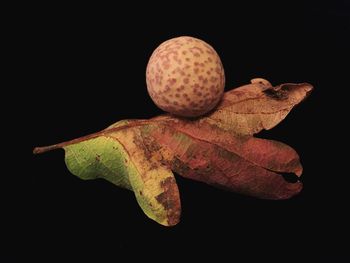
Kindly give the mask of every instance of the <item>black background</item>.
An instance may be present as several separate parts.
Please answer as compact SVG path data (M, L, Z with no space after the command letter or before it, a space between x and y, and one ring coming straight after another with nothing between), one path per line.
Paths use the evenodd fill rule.
M210 3L192 3L171 2L109 6L35 6L21 7L22 19L17 21L13 32L14 62L20 73L13 80L21 86L12 90L17 97L16 110L8 119L14 130L16 142L7 165L12 171L5 177L11 177L11 183L3 185L5 196L5 213L4 235L7 245L5 249L10 258L23 257L37 259L68 258L100 260L105 257L117 262L123 254L132 258L139 256L149 259L159 258L165 260L187 253L200 257L225 257L234 260L242 256L246 259L254 257L285 260L291 258L335 258L345 255L349 231L346 200L348 193L346 182L345 157L341 152L347 141L342 123L348 120L346 98L349 46L349 5L346 1L312 2L300 4L277 3L263 4L248 2L244 5L228 4L217 1ZM272 130L262 132L258 137L274 139L291 145L300 155L304 170L302 177L304 188L300 195L285 201L264 201L228 192L176 176L182 200L182 221L173 228L162 227L145 216L131 192L118 188L103 180L83 181L69 173L64 164L64 153L60 150L37 156L31 154L33 147L52 144L95 132L121 119L134 118L149 118L161 113L146 94L145 69L152 51L163 41L180 35L190 35L204 40L212 45L221 57L226 72L226 91L247 83L254 77L266 77L273 85L288 82L309 82L316 88L307 100L293 110L284 121ZM25 162L18 160L25 155Z

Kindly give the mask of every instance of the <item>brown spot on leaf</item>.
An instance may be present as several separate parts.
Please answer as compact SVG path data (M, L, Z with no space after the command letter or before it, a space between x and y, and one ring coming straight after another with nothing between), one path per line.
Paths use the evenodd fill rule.
M178 223L180 216L181 207L177 185L175 180L172 176L167 178L161 182L161 187L164 191L156 197L156 200L163 206L167 213L168 224L171 225Z
M270 88L263 91L265 95L266 95L271 98L278 100L284 100L288 98L288 92L286 90L280 89Z

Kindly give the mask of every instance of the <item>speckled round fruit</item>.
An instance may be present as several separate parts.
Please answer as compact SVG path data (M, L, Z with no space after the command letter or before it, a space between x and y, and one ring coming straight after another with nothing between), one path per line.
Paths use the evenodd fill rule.
M220 58L214 49L208 44L202 40L186 36L182 36L163 42L153 53L147 65L146 75L147 89L152 99L157 106L167 112L177 115L187 117L196 117L205 114L214 108L220 100L224 91L225 79L224 70Z

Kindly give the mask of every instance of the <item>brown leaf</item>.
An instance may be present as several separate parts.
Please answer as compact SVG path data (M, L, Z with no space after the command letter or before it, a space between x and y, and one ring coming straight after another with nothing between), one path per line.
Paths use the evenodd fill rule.
M262 83L253 83L237 88L225 93L222 101L215 111L205 118L198 121L210 123L225 130L230 131L238 135L252 135L257 133L263 129L271 129L284 119L293 107L299 103L308 96L312 89L311 85L306 83L300 84L294 84L288 83L273 87L267 85Z
M166 162L171 168L175 172L185 177L237 192L261 198L272 199L286 199L296 194L301 190L302 186L301 182L294 183L288 183L279 173L293 173L300 175L302 170L297 153L290 147L282 143L249 137L234 137L227 132L211 127L204 123L197 126L180 121L170 125L154 125L153 127L141 128L141 131L146 128L148 134L155 139L150 143L159 145L158 153L160 151L165 158Z

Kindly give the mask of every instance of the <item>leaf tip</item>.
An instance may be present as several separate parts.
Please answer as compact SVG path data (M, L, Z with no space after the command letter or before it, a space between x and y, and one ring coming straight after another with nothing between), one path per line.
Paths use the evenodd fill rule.
M314 88L312 84L308 83L303 83L304 86L305 84L305 94L306 92L305 98L306 98L310 95Z
M283 191L283 192L278 199L282 200L291 198L292 197L300 193L303 187L303 186L302 182L298 181L295 183L288 183L285 187Z
M265 87L272 87L272 84L267 80L263 78L254 78L250 80L252 84L259 84Z
M156 222L163 226L166 227L173 227L177 225L180 221L179 218L176 220L171 220L167 219L163 221L158 221Z
M33 150L33 154L39 154L40 152L40 147L35 147Z
M299 177L302 175L303 171L303 167L300 165L297 169L296 171L295 169L295 175Z

